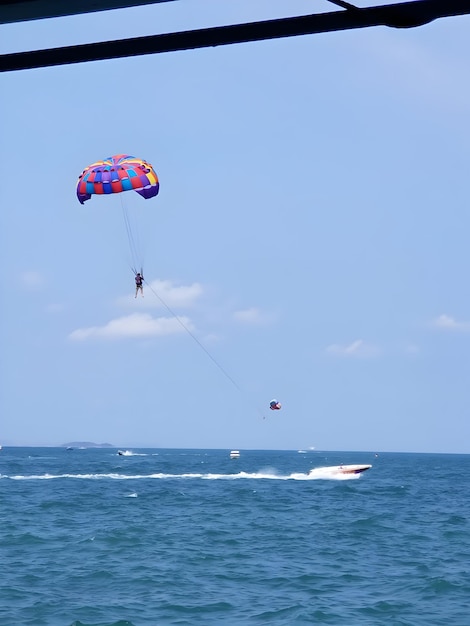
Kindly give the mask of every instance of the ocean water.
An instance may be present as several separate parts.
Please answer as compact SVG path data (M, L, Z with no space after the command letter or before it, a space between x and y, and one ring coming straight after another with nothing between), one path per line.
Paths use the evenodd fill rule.
M300 625L370 626L466 626L470 625L470 455L411 454L299 451L242 451L239 459L229 459L229 450L129 450L121 457L115 449L5 448L0 452L0 626ZM363 474L341 479L325 471L309 476L310 469L343 463L370 463L374 466Z

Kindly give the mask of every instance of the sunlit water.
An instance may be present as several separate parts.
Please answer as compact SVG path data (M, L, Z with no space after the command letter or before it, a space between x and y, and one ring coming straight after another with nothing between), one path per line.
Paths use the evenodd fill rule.
M470 622L470 455L451 455L245 451L236 459L230 459L228 450L123 450L120 456L115 449L4 448L0 453L0 549L1 553L0 626L105 626L302 624L424 626L468 626ZM343 463L371 463L373 468L361 475L341 477L324 470L309 475L310 469Z

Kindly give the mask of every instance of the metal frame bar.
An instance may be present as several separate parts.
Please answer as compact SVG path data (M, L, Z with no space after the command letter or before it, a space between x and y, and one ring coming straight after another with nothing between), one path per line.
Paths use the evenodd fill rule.
M382 25L397 28L410 28L426 24L438 18L470 14L470 0L415 0L401 3L365 8L355 8L325 13L224 26L119 40L0 55L0 72L12 71L70 64L193 49L303 35L362 28Z
M0 0L0 24L18 23L51 18L76 15L95 12L99 12L145 5L171 1L174 0Z

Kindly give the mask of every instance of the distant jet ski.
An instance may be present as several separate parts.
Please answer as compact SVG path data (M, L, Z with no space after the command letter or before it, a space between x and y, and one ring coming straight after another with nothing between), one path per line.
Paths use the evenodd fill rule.
M310 470L309 475L319 475L323 474L328 475L336 475L340 474L347 475L351 475L363 473L365 471L370 469L373 466L369 464L352 464L348 465L344 465L323 467L314 468Z

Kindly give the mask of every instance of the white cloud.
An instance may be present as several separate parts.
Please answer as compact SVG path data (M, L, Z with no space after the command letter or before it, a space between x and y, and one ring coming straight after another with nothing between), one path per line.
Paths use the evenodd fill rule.
M220 335L216 333L207 333L203 338L203 342L207 344L208 343L216 343L220 341L221 339Z
M247 324L261 324L267 322L270 318L267 314L263 313L258 309L254 307L251 308L237 311L233 313L234 319L242 323Z
M80 341L89 339L102 338L107 339L136 338L146 338L169 335L184 332L185 329L192 331L193 329L191 321L187 317L182 317L178 319L162 317L158 318L153 318L150 314L140 313L135 313L131 315L112 320L105 325L78 329L72 332L68 337L73 340Z
M373 357L378 355L379 351L377 347L371 344L368 344L361 339L359 339L349 344L344 345L336 344L332 344L325 349L327 353L334 356L345 357L368 358Z
M36 290L40 289L44 286L45 282L44 278L39 272L35 271L25 271L20 274L20 279L24 286L30 289Z
M160 298L169 306L189 307L193 305L196 299L202 295L203 289L200 283L196 283L186 286L183 285L179 286L174 285L170 280L156 280L150 283L150 288L157 293Z
M432 326L440 329L454 331L466 332L470 332L470 322L466 321L458 321L450 315L442 314L432 321Z
M137 299L139 303L138 306L156 306L160 307L166 305L171 308L176 307L189 307L193 306L196 300L203 294L204 290L201 284L196 282L190 285L175 285L171 280L155 280L144 286L144 291L145 297L141 299L140 294ZM134 293L119 298L118 303L122 306L135 305Z

